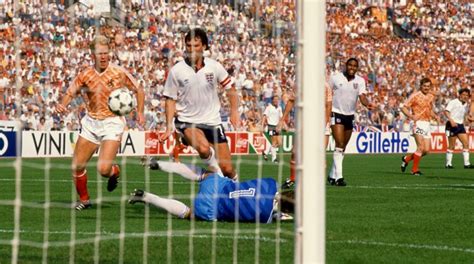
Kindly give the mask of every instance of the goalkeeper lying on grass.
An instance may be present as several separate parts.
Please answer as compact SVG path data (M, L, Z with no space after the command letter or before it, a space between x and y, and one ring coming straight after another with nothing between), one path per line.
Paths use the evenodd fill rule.
M271 178L265 178L257 179L241 182L236 182L220 174L207 171L199 167L187 164L162 161L152 158L148 158L145 164L152 170L160 170L165 172L178 174L189 180L199 182L199 191L194 200L194 208L192 209L183 203L177 200L160 197L154 194L137 189L132 192L129 201L130 205L139 202L146 203L165 210L171 214L180 218L187 219L194 217L201 220L210 221L232 221L269 223L275 218L282 220L290 220L294 218L287 213L293 213L294 209L294 190L286 190L281 194L277 192L277 184L275 180Z

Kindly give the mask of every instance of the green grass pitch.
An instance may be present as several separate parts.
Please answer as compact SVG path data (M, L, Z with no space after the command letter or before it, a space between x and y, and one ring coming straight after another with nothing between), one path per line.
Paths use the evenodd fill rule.
M146 170L139 163L139 158L117 159L123 170L118 188L112 193L106 192L106 179L96 177L94 159L88 167L88 185L91 199L96 199L101 191L103 196L99 206L96 200L92 209L75 213L70 207L76 193L70 175L70 159L49 159L51 169L47 172L48 159L22 159L21 199L24 205L21 210L19 263L38 263L45 259L50 263L93 263L96 259L101 263L190 263L189 258L195 263L230 263L234 261L241 263L276 263L290 263L293 259L294 244L293 233L293 222L265 224L189 221L175 218L153 207L148 207L141 204L129 205L127 201L130 192L135 188L146 189L166 198L172 192L174 197L190 205L190 193L197 190L198 186L176 175L172 176L166 173ZM15 178L14 159L0 160L0 263L10 263L12 248L9 244L14 234L14 220ZM235 159L240 165L239 174L243 180L254 178L258 175L258 157L262 163L260 172L263 177L277 177L279 170L285 171L285 178L289 171L287 165L261 161L261 157L249 156ZM51 207L49 213L43 208L49 199ZM44 240L49 240L49 246L46 250L41 247ZM72 237L76 239L77 244L71 247L69 243ZM149 232L144 243L144 231L147 225ZM190 163L192 158L182 158ZM47 186L49 190L49 196L45 195Z
M126 203L129 192L135 188L144 188L163 196L172 192L175 197L189 204L189 194L198 187L177 176L153 171L149 173L140 166L137 158L118 159L122 166L122 178L117 190L111 193L105 191L106 180L97 179L95 173L89 173L89 188L92 200L102 191L103 200L91 210L76 213L68 207L75 196L69 170L70 159L23 159L22 163L21 199L23 203L21 210L19 263L37 263L45 260L50 263L92 263L95 257L100 263L160 263L190 263L189 258L195 263L277 263L292 263L294 255L293 223L275 223L267 225L198 222L176 219L156 209L137 204L132 206ZM444 170L444 155L434 154L423 158L420 168L425 176L417 177L399 171L400 155L346 155L344 162L344 174L349 185L343 188L327 186L326 191L326 263L474 263L474 170L463 170L460 153L454 156L455 170ZM14 160L4 158L0 163L0 263L10 263L12 254L11 242L15 228L14 221L15 177ZM259 175L276 177L282 171L281 180L289 175L288 155L284 155L285 165L281 166L261 161L263 165L260 169L258 156L246 156L233 158L240 168L239 174L244 181ZM43 208L48 200L50 204L49 212ZM143 233L147 225L149 232L145 240ZM74 237L77 243L72 247L69 242ZM42 247L45 240L49 241L49 248ZM90 164L89 171L94 171L94 163ZM48 187L50 196L44 194ZM329 164L332 157L328 154Z

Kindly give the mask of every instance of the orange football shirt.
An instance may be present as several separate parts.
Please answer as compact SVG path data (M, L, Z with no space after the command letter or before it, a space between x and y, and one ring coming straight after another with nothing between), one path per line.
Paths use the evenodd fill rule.
M433 102L435 98L434 94L429 93L425 95L420 91L413 93L404 104L405 107L411 108L412 113L418 120L423 121L430 121L433 107Z
M84 87L83 96L86 103L87 111L90 116L95 119L102 120L106 118L116 116L108 109L108 98L111 92L114 90L126 87L128 89L136 93L139 86L137 82L131 74L127 70L120 66L109 63L109 65L104 72L100 73L92 66L87 67L79 73L68 88L66 93L73 97L80 92Z

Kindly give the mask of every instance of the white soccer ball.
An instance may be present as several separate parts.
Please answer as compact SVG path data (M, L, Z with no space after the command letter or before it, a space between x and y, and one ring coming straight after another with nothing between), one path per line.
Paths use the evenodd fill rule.
M122 116L129 114L135 107L136 106L136 102L133 95L132 94L129 90L125 88L120 88L122 89L117 89L111 92L108 99L108 104L109 110L113 113L117 115Z

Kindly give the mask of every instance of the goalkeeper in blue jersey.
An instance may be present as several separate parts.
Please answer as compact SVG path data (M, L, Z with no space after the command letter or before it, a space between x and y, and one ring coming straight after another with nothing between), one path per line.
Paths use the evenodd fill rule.
M157 160L152 158L147 160L147 165L153 170L161 170L165 172L178 174L192 181L199 181L199 190L194 199L194 206L192 209L180 201L161 197L155 194L136 189L131 194L129 201L130 204L141 202L160 208L179 218L188 219L195 217L196 219L208 221L232 221L269 223L275 218L282 220L290 220L294 218L288 213L293 213L294 209L294 190L289 190L280 194L277 190L277 184L275 180L271 178L265 178L257 179L241 182L237 182L225 177L221 174L207 171L199 167L183 163L177 163Z

